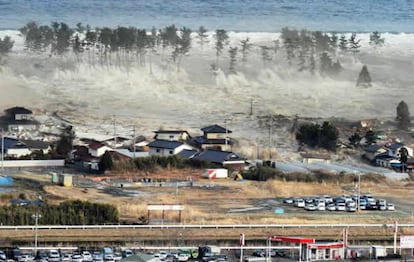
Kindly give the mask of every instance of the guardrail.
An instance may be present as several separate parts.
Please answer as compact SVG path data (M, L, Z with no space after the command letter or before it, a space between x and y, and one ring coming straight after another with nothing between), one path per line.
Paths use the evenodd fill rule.
M175 229L237 229L270 228L277 228L281 229L288 228L356 228L392 228L396 225L393 223L385 223L383 224L378 223L374 224L253 224L231 225L212 225L192 224L182 225L184 224L156 225L42 225L34 226L36 225L18 226L0 226L0 230L35 230L37 227L37 230L59 230L82 229L86 230L91 229L98 229L102 230L107 229ZM407 223L405 224L398 224L399 228L414 228L414 223Z

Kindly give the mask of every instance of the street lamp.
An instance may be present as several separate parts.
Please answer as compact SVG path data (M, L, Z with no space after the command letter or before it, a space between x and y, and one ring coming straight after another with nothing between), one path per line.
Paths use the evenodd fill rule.
M35 247L34 251L36 257L37 255L38 238L38 222L39 218L43 217L37 212L31 216L33 217L31 218L35 219Z

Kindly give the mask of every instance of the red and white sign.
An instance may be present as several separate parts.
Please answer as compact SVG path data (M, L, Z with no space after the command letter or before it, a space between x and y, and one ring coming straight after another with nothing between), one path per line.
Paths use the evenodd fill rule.
M414 248L414 235L407 235L405 236L400 236L400 248Z
M244 246L245 244L245 237L244 233L241 233L240 236L240 246Z

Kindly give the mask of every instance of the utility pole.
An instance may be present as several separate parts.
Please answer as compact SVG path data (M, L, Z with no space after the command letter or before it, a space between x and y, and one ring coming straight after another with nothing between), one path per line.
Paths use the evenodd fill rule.
M250 102L250 116L254 115L253 114L253 99L251 99Z
M113 148L115 149L117 144L116 131L116 117L114 113L113 118L113 130L114 140L114 144Z
M4 174L4 130L5 129L1 128L1 170L3 176Z
M32 218L35 219L35 241L34 246L35 244L34 251L36 257L37 255L38 239L38 219L42 217L37 211L36 213L32 215Z
M273 116L271 115L269 115L269 157L271 161L272 157L271 148L272 142L272 136L273 120Z
M136 156L135 154L136 148L135 149L136 140L135 125L133 125L133 156L134 160Z

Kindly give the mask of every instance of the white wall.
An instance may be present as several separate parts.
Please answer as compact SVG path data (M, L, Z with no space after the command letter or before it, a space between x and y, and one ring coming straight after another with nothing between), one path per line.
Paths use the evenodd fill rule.
M6 167L36 167L55 166L59 166L63 167L65 163L63 159L58 159L56 160L7 160L3 161L3 166Z

